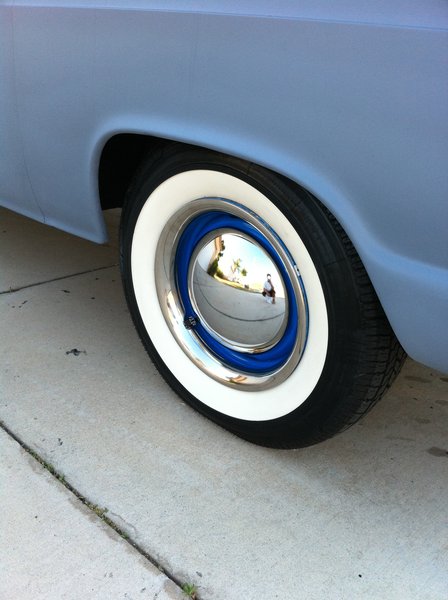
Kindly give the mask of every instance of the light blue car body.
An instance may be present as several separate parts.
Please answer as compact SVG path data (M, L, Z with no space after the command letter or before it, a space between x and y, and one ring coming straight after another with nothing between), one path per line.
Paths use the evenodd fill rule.
M137 133L186 142L247 159L278 172L312 192L339 220L359 253L397 337L410 356L437 369L448 370L448 4L445 0L349 1L313 0L95 0L21 1L0 1L0 203L8 208L96 242L105 242L106 235L98 191L98 169L102 150L109 139L118 133Z

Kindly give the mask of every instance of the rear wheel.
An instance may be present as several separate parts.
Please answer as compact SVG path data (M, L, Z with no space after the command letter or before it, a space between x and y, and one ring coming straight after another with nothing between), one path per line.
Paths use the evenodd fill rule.
M323 440L356 421L383 393L401 364L403 353L391 331L361 263L342 228L314 197L271 172L237 159L204 150L175 146L142 167L129 190L122 217L121 248L123 282L132 317L148 353L172 388L192 406L227 429L255 443L278 447L297 447ZM274 288L275 294L263 292L265 286Z

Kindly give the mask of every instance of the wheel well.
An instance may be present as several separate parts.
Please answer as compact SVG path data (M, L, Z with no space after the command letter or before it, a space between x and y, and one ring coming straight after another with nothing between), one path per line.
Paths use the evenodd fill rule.
M142 134L122 133L111 137L106 143L101 154L98 173L99 196L102 210L122 207L127 189L137 169L145 158L158 151L164 146L183 143L164 138ZM290 187L297 187L298 184L286 177L277 173ZM188 142L185 146L193 147Z
M146 155L156 151L162 146L172 141L147 135L122 133L114 136L108 140L103 149L99 163L98 180L101 209L117 208L122 206L126 191L137 168Z

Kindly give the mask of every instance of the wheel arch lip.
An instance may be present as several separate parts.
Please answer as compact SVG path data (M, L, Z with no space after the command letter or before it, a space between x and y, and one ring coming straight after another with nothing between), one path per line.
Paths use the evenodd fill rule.
M92 183L95 187L96 200L99 204L97 184L98 167L103 149L109 140L120 134L131 134L160 138L168 143L176 142L222 153L248 161L254 165L269 169L284 177L294 185L302 187L320 201L335 217L344 229L362 260L393 330L406 352L417 360L435 368L448 371L448 331L443 331L445 308L448 298L448 269L403 254L386 243L363 216L361 206L341 184L337 176L331 177L324 173L303 154L290 152L281 147L226 130L213 129L175 119L152 119L145 116L129 114L118 116L104 123L96 131L95 142L91 147Z
M342 193L338 178L331 179L316 165L306 158L306 152L299 153L300 147L291 148L288 152L279 145L269 144L259 139L216 127L205 127L200 124L187 124L181 119L156 119L130 113L114 117L100 125L94 135L94 140L89 149L91 167L96 197L99 203L97 186L99 165L103 151L107 143L115 137L124 134L157 138L167 144L179 143L225 154L231 157L245 160L254 165L268 169L284 177L293 184L305 189L321 202L334 215L344 228L352 241L359 238L360 243L372 234L357 209L356 202L350 199L348 193Z

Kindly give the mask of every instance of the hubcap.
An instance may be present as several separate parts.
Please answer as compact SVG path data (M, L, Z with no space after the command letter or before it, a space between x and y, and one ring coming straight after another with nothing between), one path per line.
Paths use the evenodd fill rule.
M269 225L253 212L240 204L221 198L202 198L186 205L169 220L160 237L156 254L156 288L161 309L174 337L187 355L199 368L221 383L250 391L273 387L286 379L297 366L305 348L308 325L308 312L305 292L298 269L286 247Z

